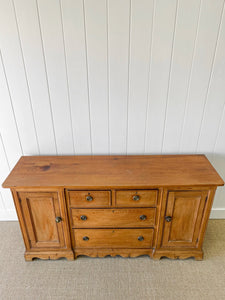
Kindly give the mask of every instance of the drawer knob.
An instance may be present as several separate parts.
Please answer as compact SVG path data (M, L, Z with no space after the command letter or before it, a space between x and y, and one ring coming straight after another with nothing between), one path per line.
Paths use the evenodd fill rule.
M60 223L62 220L62 218L58 216L55 218L55 222L58 223Z
M139 236L138 239L139 241L143 241L144 239L144 237L143 236Z
M93 197L89 195L86 197L87 202L88 201L92 201L93 199Z
M145 215L141 215L140 218L140 220L146 220L147 218L147 216Z
M171 222L172 221L172 217L170 216L166 216L165 219L167 222Z
M134 195L133 198L134 201L136 201L140 200L140 196L138 195Z
M83 215L79 218L84 221L87 220L87 216Z
M89 237L88 236L84 236L83 239L84 241L88 241L89 239Z

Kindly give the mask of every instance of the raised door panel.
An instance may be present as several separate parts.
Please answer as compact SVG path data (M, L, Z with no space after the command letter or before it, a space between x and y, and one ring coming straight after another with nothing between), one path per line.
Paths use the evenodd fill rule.
M32 192L19 192L19 198L22 212L25 223L31 249L34 248L61 248L65 247L65 243L63 227L64 217L61 211L60 206L58 195L56 192L44 192L40 193ZM56 222L56 217L60 217L59 223Z
M176 191L170 192L168 194L164 224L162 244L163 247L197 247L198 238L201 224L203 216L204 208L206 203L207 195L207 191Z

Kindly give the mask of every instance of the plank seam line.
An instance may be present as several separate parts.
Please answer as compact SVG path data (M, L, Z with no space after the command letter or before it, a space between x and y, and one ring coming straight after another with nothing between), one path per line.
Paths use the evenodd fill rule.
M131 48L131 16L132 6L131 4L132 0L130 0L129 11L129 32L128 49L128 65L127 72L128 76L127 81L127 112L126 133L126 154L128 154L128 143L129 125L129 105L130 87L130 66Z
M67 56L65 42L64 26L63 21L62 9L62 5L61 0L59 0L60 20L61 22L62 40L63 42L63 51L65 67L66 78L67 94L69 107L70 123L72 139L73 148L73 152L75 155L75 145L73 129L73 124L71 106L71 99L69 83L68 76L68 71Z
M84 35L85 43L85 53L86 65L87 83L87 87L88 101L88 105L89 111L88 109L89 115L89 123L90 137L90 141L91 153L93 156L93 148L92 133L91 110L90 93L89 77L88 64L88 60L87 39L86 22L85 17L86 19L85 8L84 0L82 0L83 16Z
M172 43L171 55L170 60L169 73L167 89L166 102L165 112L164 116L163 133L161 148L161 153L163 152L166 128L167 120L168 105L169 99L170 90L171 82L171 74L173 65L174 53L174 48L175 40L177 25L177 19L179 3L179 0L177 0L176 6L175 17L173 34Z
M152 51L153 45L154 29L155 11L155 0L153 0L153 7L152 20L151 24L152 28L151 29L150 46L149 64L148 74L148 78L147 95L146 111L145 124L144 142L144 153L146 153L146 147L147 133L148 115L150 103L149 97L150 99L150 86L151 76L152 58Z

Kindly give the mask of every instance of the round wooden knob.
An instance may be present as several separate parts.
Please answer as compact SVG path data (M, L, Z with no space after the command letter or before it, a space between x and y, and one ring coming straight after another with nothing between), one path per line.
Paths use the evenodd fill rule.
M84 236L83 239L84 241L88 241L89 239L89 237L88 236Z
M138 239L139 241L143 241L144 239L144 237L143 236L139 236Z
M84 221L85 220L87 220L87 216L85 215L83 215L79 218Z
M147 216L145 215L141 215L140 218L140 220L146 220L147 218Z

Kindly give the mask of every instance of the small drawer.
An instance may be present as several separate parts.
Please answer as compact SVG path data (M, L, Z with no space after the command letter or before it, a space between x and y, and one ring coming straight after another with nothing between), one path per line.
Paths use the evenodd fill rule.
M157 204L158 190L118 190L120 191L116 191L116 206L119 207L155 207Z
M127 209L123 208L119 209L76 209L71 208L72 227L77 228L108 228L123 227L127 228L132 227L150 227L155 225L155 208L135 208Z
M73 233L75 242L75 248L134 248L152 248L154 229L73 229Z
M73 207L81 207L85 208L85 207L89 208L96 207L107 207L111 206L111 192L109 191L73 191L69 190L68 193L69 205Z

